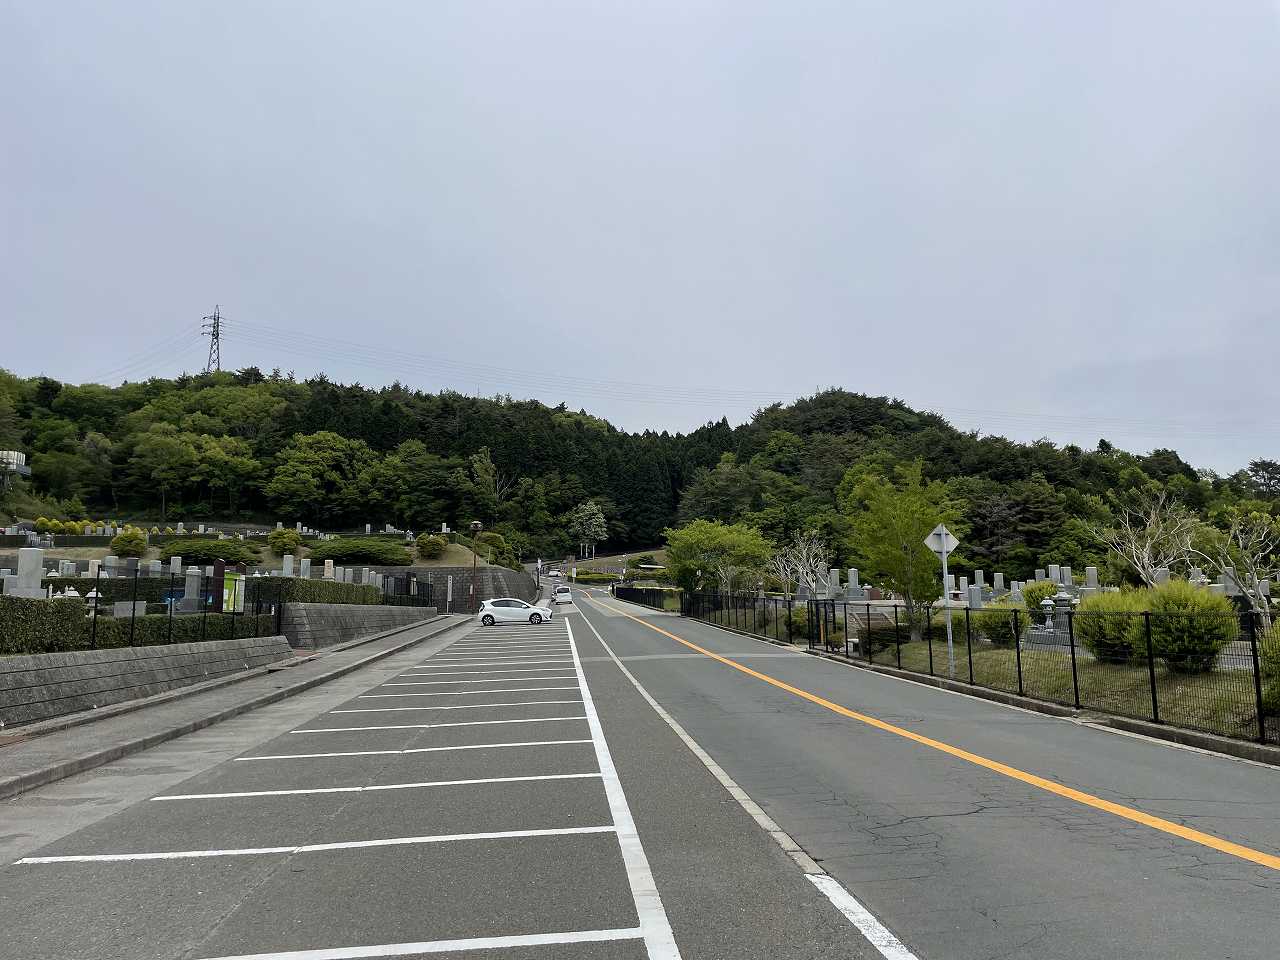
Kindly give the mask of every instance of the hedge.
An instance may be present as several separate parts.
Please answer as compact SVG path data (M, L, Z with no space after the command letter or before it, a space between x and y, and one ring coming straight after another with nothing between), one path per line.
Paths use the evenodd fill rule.
M368 537L329 540L314 546L309 555L313 563L322 563L327 559L339 564L364 563L394 566L408 566L411 561L407 550L400 543Z
M1239 634L1239 621L1234 607L1229 599L1182 580L1171 580L1156 587L1149 592L1151 642L1155 657L1162 659L1171 672L1183 674L1199 674L1213 670L1221 650ZM1134 617L1130 630L1131 644L1137 649L1145 649L1144 618Z
M124 557L140 557L146 552L147 546L146 534L140 530L130 529L119 532L110 542L110 549L114 555Z
M0 654L18 654L41 653L79 649L85 643L86 607L83 601L72 599L41 600L0 595Z
M1002 648L1013 648L1018 642L1021 632L1028 627L1029 623L1026 610L1020 605L1009 602L1006 597L992 602L979 609L971 609L969 613L970 627L994 646Z
M448 542L443 537L427 533L418 536L416 543L418 555L421 559L428 560L439 559L443 554Z
M128 601L133 599L134 578L103 577L95 582L100 596L99 607L115 601ZM170 578L166 575L159 577L140 576L137 580L137 601L162 602L170 586ZM79 576L46 578L42 582L42 586L53 586L55 591L63 591L72 586L83 597L96 588L94 578ZM174 589L180 593L184 586L184 578L178 575L174 580Z
M266 541L273 552L281 556L292 553L296 553L304 541L301 533L294 529L283 529L273 530L267 534Z
M256 564L260 558L257 547L243 541L231 539L222 540L210 539L185 539L166 543L161 550L161 558L167 560L174 556L181 556L184 565L210 565L221 559L230 564Z
M246 594L246 604L251 604L260 594L263 604L274 603L279 596L280 602L322 603L376 605L383 602L383 592L373 585L355 584L326 580L291 578L250 578Z
M276 619L273 614L236 614L233 618L229 613L217 614L211 612L206 615L196 614L175 615L172 619L172 632L170 641L170 617L166 615L145 615L134 620L132 645L137 646L230 639L234 637L264 636L275 635ZM117 618L98 616L95 648L123 647L130 643L130 617ZM88 648L90 632L87 622L83 630L83 648Z

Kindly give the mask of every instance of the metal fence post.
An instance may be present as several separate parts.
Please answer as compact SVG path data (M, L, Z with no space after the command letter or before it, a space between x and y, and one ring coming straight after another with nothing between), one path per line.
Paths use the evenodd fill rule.
M1247 615L1248 630L1250 643L1252 662L1258 730L1259 743L1266 743L1266 724L1263 706L1263 695L1255 615L1251 610Z
M1146 642L1149 679L1153 722L1160 723L1158 705L1158 700L1151 629L1151 613L1147 610L1144 614L1144 631Z
M1019 696L1024 695L1024 683L1023 668L1021 654L1021 632L1016 630L1015 633L1015 648L1017 679L1017 687ZM1015 609L1015 618L1018 613Z
M1077 666L1077 657L1074 633L1074 610L1066 611L1067 619L1070 649L1074 703L1076 710L1081 708Z
M931 605L926 608L925 619L925 635L928 648L928 668L930 677L934 675L933 651L932 642L932 608Z
M793 643L792 624L793 600L789 595L786 600L787 608L786 631L788 644Z
M128 646L133 646L135 631L136 611L137 591L140 572L140 567L135 567L132 588L130 625Z
M202 643L205 639L206 635L206 627L207 611L209 603L208 592L207 575L201 574L201 625L200 638Z
M283 584L282 579L277 582L276 600L275 603L276 625L276 635L282 635L282 630L283 602L282 600Z
M168 615L167 634L167 642L172 644L173 619L175 602L173 594L174 592L174 573L171 571L169 579Z
M896 651L896 665L899 670L902 666L901 649L900 628L898 607L895 603L893 607L894 615L894 636Z
M869 664L872 660L871 618L871 612L870 603L868 602L865 607L866 618L864 631L866 642L866 658Z
M970 608L965 607L966 646L969 678L969 684L974 685L974 677L972 651L972 644L973 638L971 624Z

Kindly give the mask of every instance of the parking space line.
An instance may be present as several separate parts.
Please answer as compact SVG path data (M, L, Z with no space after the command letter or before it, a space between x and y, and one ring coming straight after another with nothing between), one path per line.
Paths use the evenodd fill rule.
M526 658L514 659L510 662L505 662L501 660L486 660L481 657L446 661L439 661L437 666L445 666L450 668L458 666L498 666L509 667L525 665L570 663L572 659L565 657L532 659ZM448 672L446 671L436 671L436 667L431 665L423 665L410 668L410 672L417 671L425 671Z
M329 711L330 714L345 714L358 713L441 710L481 709L496 707L508 707L529 705L581 703L581 700L547 700L545 701L527 701L454 705L431 706L377 707L342 709Z
M548 669L571 669L571 667L543 667L523 669L512 668L505 670L473 671L439 671L434 674L426 674L429 675L488 675L504 673L537 672L542 672ZM420 676L424 674L405 673L399 676Z
M576 745L592 743L591 739L567 739L563 740L507 742L498 743L454 745L417 748L291 754L277 755L259 755L234 758L234 762L332 758L367 756L396 755L473 750L562 745Z
M521 723L533 723L563 721L586 720L587 716L569 716L565 717L535 718L471 721L432 724L378 725L350 727L297 729L289 732L293 734L302 734L352 732L372 730L422 729Z
M505 688L477 691L424 692L388 694L369 694L361 695L356 699L415 697L455 696L472 696L516 692L539 691L578 690L578 686L554 686L550 687L514 688Z
M586 679L571 627L566 623L572 654L598 764L622 854L646 949L650 960L680 960L681 955L663 905L600 723Z
M617 829L611 825L476 833L386 838L289 846L109 854L30 857L16 861L16 865L192 859L203 858L281 854L289 855L302 853L456 842L615 833Z
M638 928L629 928L490 937L346 947L258 954L225 956L208 960L353 960L464 951L508 949L517 947L601 942L640 939L643 932Z
M414 782L374 785L316 788L305 788L176 795L163 795L150 798L151 802L164 801L249 798L322 794L375 792L451 786L481 785L486 784L600 778L600 772L582 772L565 774L537 775Z
M488 680L466 680L387 682L380 686L436 685L467 684L536 681L573 679L573 676L547 676L543 677L505 677Z

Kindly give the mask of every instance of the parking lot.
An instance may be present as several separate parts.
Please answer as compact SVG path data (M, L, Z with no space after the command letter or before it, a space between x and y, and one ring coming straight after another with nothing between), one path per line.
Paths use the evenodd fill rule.
M655 842L689 930L687 956L720 956L723 945L741 938L765 956L780 955L740 917L740 894L726 901L725 890L753 873L785 876L754 893L772 902L786 886L822 909L797 870L705 773L679 742L652 742L644 727L655 719L644 703L627 703L645 722L613 720L614 735L634 745L631 777L619 777L578 648L586 629L580 618L557 616L551 623L478 627L433 656L412 662L355 697L180 784L18 860L0 878L7 932L0 956L28 958L174 957L297 960L426 955L582 958L674 958L682 956L645 845ZM819 916L800 917L796 956L815 956L822 941L847 942L852 931L829 905ZM650 827L638 831L625 790L641 794ZM726 913L724 931L696 930L696 921L717 926L717 910ZM607 670L593 645L592 670ZM707 868L733 871L708 881ZM611 709L621 707L612 676Z

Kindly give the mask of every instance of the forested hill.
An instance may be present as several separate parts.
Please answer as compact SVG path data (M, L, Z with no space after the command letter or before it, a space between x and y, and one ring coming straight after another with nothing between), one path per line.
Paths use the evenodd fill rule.
M570 548L560 519L575 505L593 498L606 513L611 548L652 546L676 519L746 520L778 540L806 527L828 530L840 550L839 487L849 469L890 469L895 462L922 459L928 479L944 480L966 508L972 559L1019 567L1071 533L1069 520L1097 514L1109 491L1155 479L1198 510L1246 497L1276 497L1280 469L1264 461L1231 478L1202 477L1171 450L1136 457L1101 443L1095 452L1043 442L1028 445L958 432L938 416L913 410L896 401L833 390L783 406L768 407L736 429L722 419L688 434L626 433L591 415L541 403L425 393L397 385L376 390L319 378L302 382L250 370L110 386L65 384L46 378L23 379L0 371L0 448L26 451L33 471L31 486L10 484L9 513L151 519L301 520L328 530L391 522L417 531L479 518L500 529L526 554L553 555Z

